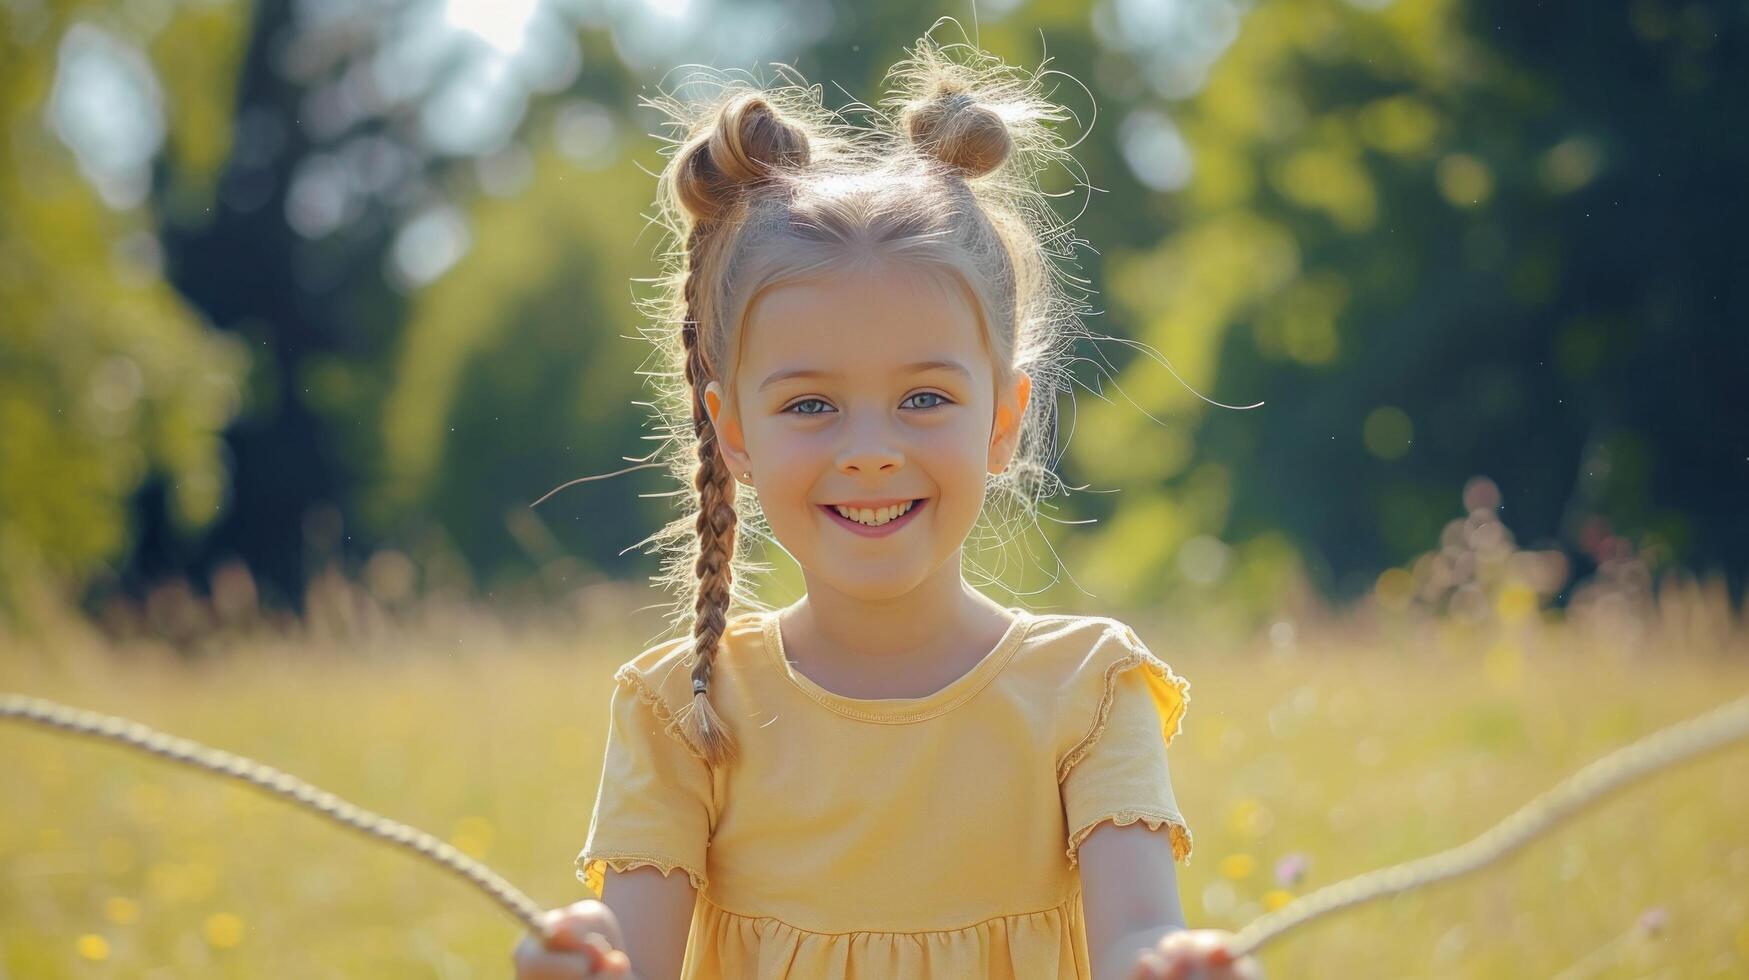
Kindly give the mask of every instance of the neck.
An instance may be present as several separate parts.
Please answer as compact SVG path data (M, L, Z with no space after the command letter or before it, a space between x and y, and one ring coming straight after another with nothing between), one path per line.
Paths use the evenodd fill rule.
M810 581L806 595L782 613L786 628L809 646L872 658L897 657L939 649L946 642L950 644L989 623L993 616L1007 617L1004 607L977 592L963 581L959 550L934 573L909 593L886 599L870 600L846 595Z

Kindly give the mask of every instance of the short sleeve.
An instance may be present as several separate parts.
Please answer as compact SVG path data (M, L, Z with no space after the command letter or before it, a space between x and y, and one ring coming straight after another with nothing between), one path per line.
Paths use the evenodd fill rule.
M1067 855L1071 866L1077 865L1079 846L1098 825L1108 820L1118 826L1144 821L1150 829L1168 828L1175 859L1187 865L1192 847L1191 835L1175 797L1168 766L1167 749L1179 730L1188 701L1188 683L1150 653L1127 627L1120 627L1121 651L1102 665L1097 683L1087 683L1092 706L1080 705L1086 733L1059 765L1059 780L1068 833Z
M695 888L705 887L706 849L714 825L711 769L682 738L673 712L639 673L629 666L620 669L610 703L610 725L601 780L586 843L576 860L577 875L598 899L609 867L619 872L642 866L655 866L666 876L677 868L684 869Z

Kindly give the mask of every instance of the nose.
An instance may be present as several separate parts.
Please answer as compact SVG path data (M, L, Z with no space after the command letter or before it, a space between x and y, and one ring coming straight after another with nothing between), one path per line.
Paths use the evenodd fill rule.
M885 428L878 424L865 424L860 426L849 427L845 441L837 454L836 464L841 473L865 475L892 472L901 468L904 462L904 454L899 450L897 442Z

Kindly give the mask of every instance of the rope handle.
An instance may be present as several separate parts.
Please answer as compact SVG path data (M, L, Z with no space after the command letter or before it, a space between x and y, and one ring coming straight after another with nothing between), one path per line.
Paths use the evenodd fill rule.
M1308 893L1259 918L1239 931L1229 947L1235 957L1248 955L1282 935L1328 913L1477 871L1507 856L1562 821L1624 785L1749 736L1749 695L1698 716L1663 728L1614 751L1573 773L1467 843L1432 855L1354 876Z
M1749 737L1749 698L1749 694L1696 717L1668 726L1598 759L1555 785L1471 841L1442 852L1352 877L1304 895L1242 927L1227 948L1234 958L1250 955L1294 929L1341 909L1474 872L1500 860L1574 814L1630 782ZM555 933L543 908L485 865L427 833L359 807L284 772L246 758L163 733L124 718L79 709L22 694L0 693L0 717L112 740L179 762L246 782L378 839L407 849L457 875L481 891L545 943Z
M76 733L112 740L191 766L243 781L380 840L410 850L468 881L516 918L529 932L544 939L550 934L543 908L488 867L428 833L364 809L278 769L183 738L168 735L128 719L75 708L40 698L11 693L0 694L0 718L14 718Z

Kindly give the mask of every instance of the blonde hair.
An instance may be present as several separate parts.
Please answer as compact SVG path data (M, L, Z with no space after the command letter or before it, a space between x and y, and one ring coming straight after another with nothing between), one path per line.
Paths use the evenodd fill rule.
M1057 162L1079 175L1067 148L1047 125L1068 115L1041 95L1040 75L1024 73L964 44L940 45L932 28L886 76L887 95L878 107L856 104L836 112L784 65L778 83L763 85L709 68L687 79L691 95L645 98L674 131L658 183L658 223L669 233L656 298L639 302L651 323L642 331L656 349L654 420L670 472L694 491L678 495L685 513L640 543L665 553L661 582L676 594L675 625L692 615L692 703L680 713L681 731L700 755L713 764L732 762L737 745L707 696L714 662L732 607L765 608L744 584L748 574L770 570L739 553L739 531L774 542L753 494L737 494L702 400L712 379L731 389L746 314L761 292L860 263L883 259L947 274L974 302L1001 380L1026 370L1034 385L1013 462L988 482L983 524L1004 507L1032 520L1038 500L1066 489L1056 477L1056 397L1069 388L1069 355L1076 335L1083 335L1081 291L1055 260L1073 260L1076 242L1039 185L1038 174ZM845 118L853 110L869 118L859 126Z

